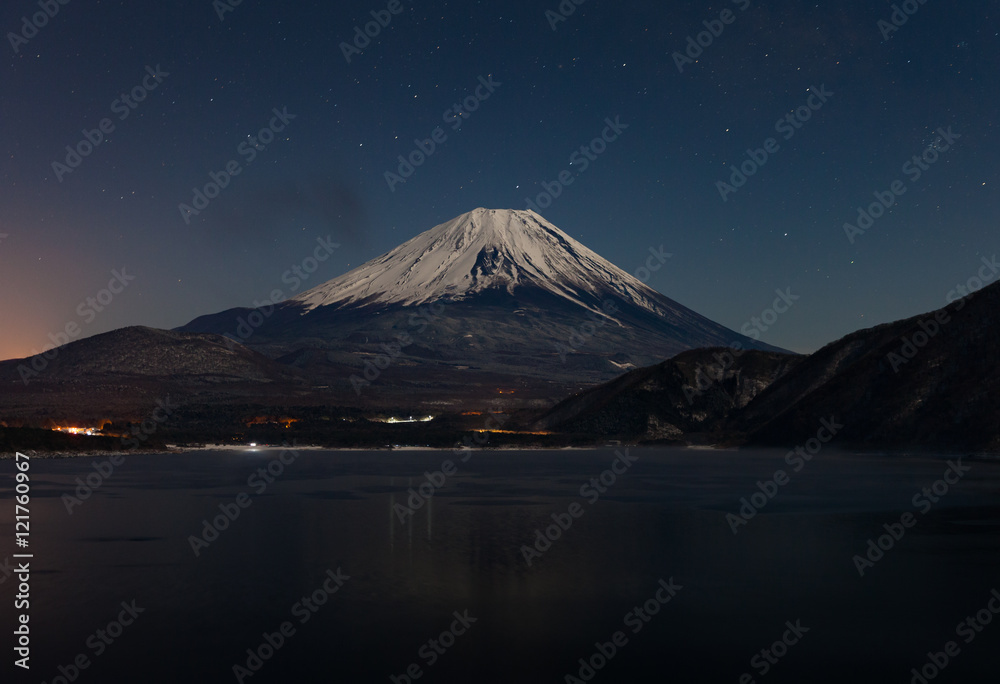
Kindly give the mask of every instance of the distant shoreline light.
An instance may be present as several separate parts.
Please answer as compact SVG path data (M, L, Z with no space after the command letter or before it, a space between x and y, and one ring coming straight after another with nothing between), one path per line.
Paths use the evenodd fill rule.
M69 434L78 435L94 436L101 431L101 428L85 427L56 427L51 430Z

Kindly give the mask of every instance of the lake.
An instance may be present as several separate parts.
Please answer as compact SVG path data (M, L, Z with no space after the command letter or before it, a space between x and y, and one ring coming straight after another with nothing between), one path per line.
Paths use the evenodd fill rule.
M1000 579L1000 461L979 458L821 452L809 462L786 461L786 450L608 449L553 451L212 451L154 455L133 454L69 514L62 496L74 494L75 478L93 474L92 458L32 460L31 673L16 681L77 682L548 682L919 682L911 669L936 682L995 682L1000 638ZM12 461L1 463L3 539L13 540ZM11 654L15 579L0 583L5 654ZM16 551L11 540L0 553L0 560Z

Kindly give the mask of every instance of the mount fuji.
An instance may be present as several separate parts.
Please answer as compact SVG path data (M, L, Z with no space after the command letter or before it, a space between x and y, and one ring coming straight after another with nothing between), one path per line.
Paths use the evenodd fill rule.
M498 398L513 406L547 406L571 393L613 378L630 369L655 363L688 349L741 343L742 348L782 351L739 334L675 302L587 248L533 211L478 208L433 228L345 274L271 306L233 309L195 319L177 331L222 334L282 363L303 369L317 388L331 393L330 402L370 405L494 405ZM668 256L653 249L653 258L663 263Z

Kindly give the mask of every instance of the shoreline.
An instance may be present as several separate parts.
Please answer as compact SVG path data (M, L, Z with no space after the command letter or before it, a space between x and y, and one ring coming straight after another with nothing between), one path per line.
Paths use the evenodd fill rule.
M196 447L167 445L162 449L151 449L120 451L97 450L68 452L64 451L41 452L32 450L20 451L31 459L50 460L80 458L101 458L164 455L195 453L218 453L235 452L249 454L280 451L287 448L281 445L248 446L244 445L208 445ZM718 453L761 450L781 451L783 447L714 445L665 445L618 444L610 445L549 447L508 445L469 448L479 452L522 452L527 451L550 452L593 451L625 448L648 449L672 449ZM838 454L859 457L908 457L967 458L983 461L1000 461L1000 452L978 451L954 451L905 448L872 450L843 447L834 451ZM397 448L363 447L329 447L317 445L297 445L290 447L296 451L341 453L339 452L394 453L429 452L453 453L457 449L419 446L402 446ZM0 461L14 460L15 452L1 452Z
M246 446L220 445L207 445L199 447L185 447L173 445L168 445L161 450L140 450L114 451L100 450L67 452L63 451L40 452L32 450L24 450L20 452L34 459L98 458L119 456L180 454L201 452L208 453L231 452L251 453L273 451L280 451L287 448L281 445ZM372 447L329 447L317 445L295 445L290 448L296 451L353 452L382 452L389 453L412 452L454 452L456 448L448 448L413 446L403 446L396 448ZM655 446L625 445L611 445L587 447L533 447L511 446L487 447L468 447L477 451L591 451L600 449L623 448L655 448ZM1 452L0 461L14 459L15 452ZM706 448L677 446L669 448Z

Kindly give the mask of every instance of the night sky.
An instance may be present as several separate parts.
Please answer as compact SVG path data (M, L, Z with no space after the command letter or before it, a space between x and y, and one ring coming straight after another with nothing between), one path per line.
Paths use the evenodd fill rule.
M672 3L587 1L563 18L557 0L545 2L243 2L233 7L205 0L169 3L72 0L27 30L22 19L41 12L37 0L8 0L0 13L4 52L0 94L3 146L0 209L0 358L25 357L74 322L76 339L128 325L174 328L197 316L262 299L327 236L341 246L298 290L321 284L433 226L477 207L523 209L566 169L572 180L541 214L613 263L634 274L653 247L674 255L647 282L671 298L736 330L771 306L778 288L800 297L761 338L778 346L807 353L851 331L940 308L955 285L968 283L1000 249L1000 131L996 126L1000 87L1000 2L902 2L915 12L893 26L891 2L804 3L799 0ZM866 230L848 238L844 226L896 183L906 191ZM240 171L198 215L178 208L231 164ZM435 150L402 184L386 182L421 140L436 136ZM343 49L374 11L391 20L364 50ZM127 283L99 313L85 301L108 286L115 269ZM719 33L694 61L675 57L711 27ZM572 157L617 119L623 126L614 141ZM719 189L745 161L754 172L738 190ZM746 152L769 146L772 151L757 169ZM945 143L937 129L958 134Z

